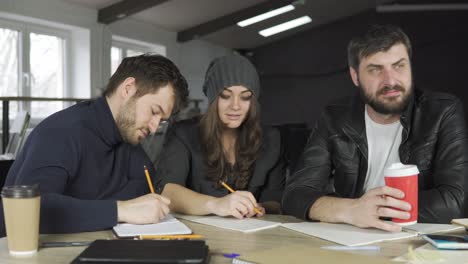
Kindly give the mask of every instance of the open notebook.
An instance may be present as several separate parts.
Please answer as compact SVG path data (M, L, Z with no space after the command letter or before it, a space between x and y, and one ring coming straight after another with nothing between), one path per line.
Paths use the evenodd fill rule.
M134 237L142 235L168 235L187 234L191 234L192 230L171 215L169 215L160 222L155 224L148 224L142 225L126 224L128 223L119 224L113 227L113 230L116 235L121 238L128 237Z
M180 218L197 223L213 226L220 228L243 232L248 233L262 230L276 227L281 225L281 223L276 222L257 219L256 218L238 219L231 217L209 216L192 216L177 214L176 217Z
M372 228L364 229L350 225L344 224L336 224L317 222L303 222L299 223L288 223L281 225L284 227L292 230L347 246L359 246L378 242L394 240L414 237L420 234L447 232L464 229L460 226L443 224L416 224L404 227L403 232L393 233Z

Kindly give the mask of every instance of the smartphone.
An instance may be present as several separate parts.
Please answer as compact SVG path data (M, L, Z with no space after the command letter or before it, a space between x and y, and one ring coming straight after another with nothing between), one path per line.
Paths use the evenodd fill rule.
M437 248L440 249L468 249L468 236L466 235L424 235L421 237L427 241Z

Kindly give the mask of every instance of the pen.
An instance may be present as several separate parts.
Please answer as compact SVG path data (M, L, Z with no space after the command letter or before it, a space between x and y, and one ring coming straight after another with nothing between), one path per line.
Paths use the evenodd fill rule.
M380 246L323 246L322 249L335 250L346 251L359 250L374 251L378 251L380 250Z
M154 190L152 182L147 168L145 164L144 166L144 170L146 177L151 193L154 193Z
M184 239L201 239L205 238L201 235L195 234L191 234L189 235L141 235L139 236L140 240L156 239L165 240Z
M225 253L222 255L226 258L233 259L240 256L240 254L236 253Z
M72 242L42 242L41 245L42 248L57 247L64 247L83 246L88 246L94 241L74 241Z
M235 191L223 181L220 181L221 185L227 189L230 193L234 193ZM254 207L254 211L258 214L261 214L261 212L258 208Z

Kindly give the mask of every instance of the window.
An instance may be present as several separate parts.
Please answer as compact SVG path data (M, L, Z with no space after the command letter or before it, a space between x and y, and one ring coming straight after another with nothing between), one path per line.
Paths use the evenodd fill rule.
M116 36L112 36L111 59L111 75L114 73L121 62L123 58L128 57L135 56L150 52L160 54L164 56L166 55L166 48L163 46L130 39L122 37Z
M17 96L20 94L19 83L19 70L18 72L19 64L19 31L9 29L0 27L0 46L3 49L0 49L0 96ZM18 111L18 102L10 102L10 114L9 118L12 119ZM0 105L0 108L3 108L3 105Z
M29 78L31 90L30 95L33 97L48 97L59 98L64 97L64 46L65 42L62 38L55 36L34 33L30 33L30 78ZM31 102L31 112L37 116L44 117L63 108L63 102Z
M45 97L60 98L66 95L65 87L67 76L66 66L67 57L66 48L68 36L66 31L24 23L0 20L0 63L0 96L6 96ZM21 110L26 110L35 118L43 118L63 108L63 102L37 101L30 102L26 101L19 102L17 101L10 101L10 114L9 118L13 119L17 112Z

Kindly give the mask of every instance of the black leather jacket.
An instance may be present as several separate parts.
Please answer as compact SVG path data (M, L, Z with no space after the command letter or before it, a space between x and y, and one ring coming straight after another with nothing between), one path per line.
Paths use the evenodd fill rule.
M420 170L419 181L419 205L418 222L449 223L452 218L462 217L463 213L465 177L468 173L468 142L463 109L460 101L452 95L428 92L415 89L413 98L400 119L403 129L399 153L401 162L405 164L416 164ZM353 98L345 98L327 107L312 131L296 171L288 180L282 203L284 212L307 220L309 208L319 197L326 195L347 198L356 198L361 196L366 175L368 152L364 116L365 105L358 95Z

